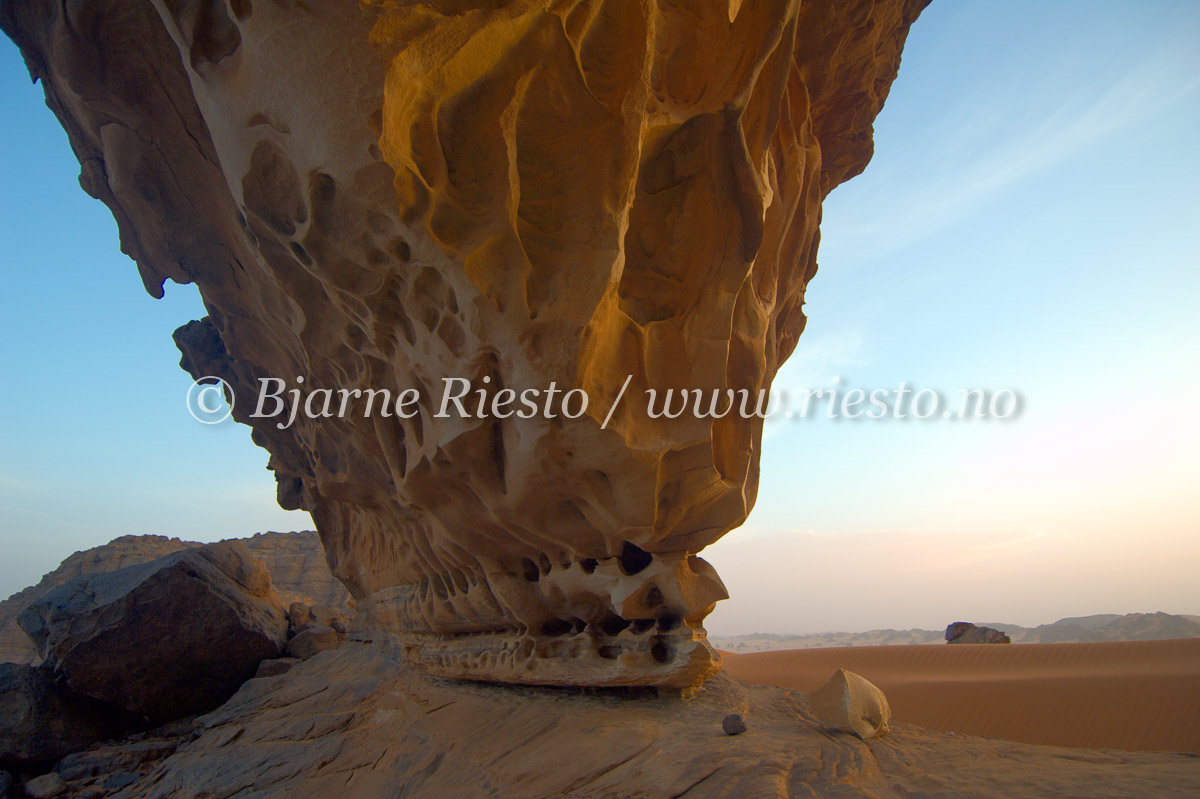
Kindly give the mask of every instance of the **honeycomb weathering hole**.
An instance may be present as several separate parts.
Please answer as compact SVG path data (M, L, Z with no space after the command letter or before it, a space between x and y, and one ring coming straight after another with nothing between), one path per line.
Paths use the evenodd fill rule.
M565 635L574 632L575 628L573 622L563 619L554 619L547 622L542 625L542 634L551 637L556 637Z
M617 635L631 625L630 621L618 616L610 616L601 620L597 625L604 634L611 637Z
M619 563L624 574L628 576L635 575L647 568L653 561L653 555L632 543L627 541L623 545L619 558Z

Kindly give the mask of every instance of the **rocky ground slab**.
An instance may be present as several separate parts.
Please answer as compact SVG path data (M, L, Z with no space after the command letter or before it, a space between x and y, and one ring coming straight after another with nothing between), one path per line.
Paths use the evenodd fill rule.
M99 775L68 780L64 796L161 797L397 797L489 796L502 797L695 797L742 796L1107 797L1200 795L1200 759L1184 755L1041 747L930 731L897 723L886 736L868 740L823 730L804 695L779 688L751 685L720 674L691 699L631 693L504 687L439 680L404 667L396 655L378 644L353 643L319 654L279 676L249 680L231 700L173 741L133 742L139 754L131 757L120 744L97 748L101 756L75 755L93 775L105 774L104 757L118 764L124 785L106 790ZM748 729L742 735L726 736L721 724L729 713L740 713Z

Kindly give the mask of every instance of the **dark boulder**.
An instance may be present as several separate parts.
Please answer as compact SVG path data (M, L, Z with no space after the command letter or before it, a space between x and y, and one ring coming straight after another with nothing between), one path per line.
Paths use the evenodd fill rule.
M278 656L286 640L288 620L265 568L241 542L229 541L180 552L105 574L86 575L64 583L27 608L17 619L44 659L43 668L51 670L76 694L107 702L142 715L156 723L216 708L254 674L260 661Z
M118 709L64 695L43 672L27 665L0 663L0 765L6 768L21 769L49 765L64 755L84 748L98 741L127 734L138 721Z

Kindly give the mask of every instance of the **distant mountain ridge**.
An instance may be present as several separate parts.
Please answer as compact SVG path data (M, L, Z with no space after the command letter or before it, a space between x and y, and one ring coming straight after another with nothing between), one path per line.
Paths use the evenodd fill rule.
M998 622L980 622L981 626L991 627L1008 634L1014 644L1027 643L1063 643L1150 640L1200 637L1200 616L1155 613L1107 614L1064 618L1052 623L1031 628ZM764 633L736 636L709 635L709 639L717 648L734 653L829 647L944 644L944 630L914 629L904 630L883 629L857 633L835 632L800 635L783 635Z

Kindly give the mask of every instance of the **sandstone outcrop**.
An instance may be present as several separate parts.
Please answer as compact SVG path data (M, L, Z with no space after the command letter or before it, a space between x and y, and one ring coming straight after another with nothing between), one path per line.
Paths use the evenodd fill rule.
M988 627L978 626L972 623L962 622L956 622L947 626L945 633L946 642L952 644L1010 644L1011 640L1008 635L998 630Z
M298 633L288 641L285 649L286 655L303 660L314 656L320 652L338 648L342 644L344 637L331 628L323 626L311 626Z
M15 594L0 604L0 662L33 663L37 660L36 648L15 621L23 610L58 586L72 579L86 575L109 573L131 565L144 563L174 552L196 547L202 544L159 535L131 536L118 537L105 545L71 554L55 569L43 576L38 583Z
M331 628L343 636L348 632L350 623L345 614L335 609L326 607L309 605L302 602L292 602L287 613L290 635L294 635L313 627L324 627Z
M226 705L196 721L195 729L171 740L158 736L102 746L74 755L56 767L74 795L123 799L185 799L214 796L383 798L392 797L502 796L512 799L559 796L589 797L855 797L888 796L999 797L1060 795L1090 798L1200 795L1200 774L1194 756L1140 752L1107 753L950 735L897 723L886 737L867 739L827 734L803 695L716 676L688 703L638 694L525 690L433 679L404 666L384 648L351 643L298 664L285 676L249 681ZM738 708L751 730L745 735L725 736L718 727L730 708ZM127 785L112 791L101 787L108 778Z
M97 740L124 735L134 728L133 720L116 709L66 695L57 688L46 674L25 664L0 664L0 767L23 768L39 764L46 765L71 752L84 748Z
M811 707L825 727L831 730L851 733L863 739L872 738L886 734L889 730L891 711L886 698L882 691L867 679L855 673L839 668L823 686L809 696Z
M15 622L19 613L58 586L76 577L113 572L130 565L145 563L172 553L205 545L201 543L156 535L121 536L106 544L70 555L57 568L43 576L38 583L19 592L0 603L0 662L33 663L38 660L35 646ZM345 587L330 573L318 535L313 531L284 533L270 532L257 534L240 540L267 569L277 592L285 605L297 602L306 607L321 607L327 625L337 619L348 628L351 611L347 603L349 596Z
M306 659L320 652L336 648L344 642L350 629L345 615L335 609L318 606L312 606L299 602L293 602L288 610L289 636L285 651L292 658Z
M310 2L4 2L0 25L17 42L81 162L81 187L110 206L149 293L158 297L165 279L196 283L211 316L176 331L185 370L225 379L236 402L234 415L270 453L281 505L311 510L334 569L367 621L402 644L409 660L437 674L522 683L692 686L717 670L701 621L727 591L698 552L744 521L755 501L763 419L752 414L652 416L647 391L741 391L753 408L804 330L804 290L816 271L821 202L832 189L864 168L872 153L872 124L895 77L907 30L927 0L625 2L620 0ZM321 402L319 391L414 390L418 400L411 418L355 407L343 416L254 417L264 378ZM491 412L438 414L444 378L459 379ZM530 419L504 417L495 403L556 388Z
M331 572L319 537L315 531L286 532L271 532L260 533L240 540L267 569L274 587L286 607L295 602L325 608L344 615L350 612L350 596L345 586Z
M189 723L185 731L177 725L133 736L125 740L105 742L65 757L55 765L55 771L67 784L66 796L93 799L99 799L132 785L191 738L193 731Z
M266 570L240 542L229 541L174 553L148 563L129 566L115 572L78 577L58 587L25 609L17 620L38 649L43 668L54 672L74 694L102 701L160 722L215 708L256 672L259 662L278 655L286 640L287 620Z

